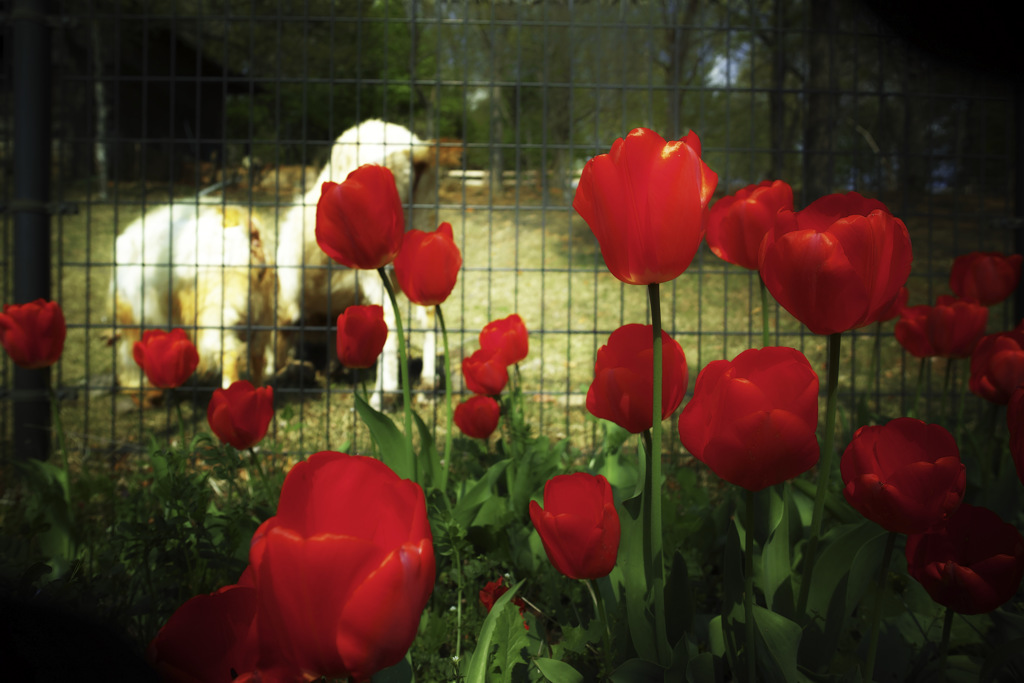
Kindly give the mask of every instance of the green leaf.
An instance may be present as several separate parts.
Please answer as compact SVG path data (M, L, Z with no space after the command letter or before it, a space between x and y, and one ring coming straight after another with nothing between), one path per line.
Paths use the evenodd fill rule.
M428 463L430 470L430 483L436 489L443 478L440 456L436 447L433 434L419 414L413 411L412 415L416 424L420 439L420 452L418 456L421 464Z
M74 544L75 528L73 511L70 500L70 487L66 470L49 462L35 459L30 459L18 463L21 470L29 481L33 495L28 502L29 514L41 517L48 527L36 534L36 539L52 570L54 578L62 576L69 568L74 555Z
M726 643L723 624L723 619L721 615L715 615L709 623L709 649L713 656L720 658L724 657L726 653Z
M168 471L168 461L163 455L154 453L151 457L151 462L154 472L154 478L159 481L167 477Z
M401 660L396 664L380 671L374 674L371 679L371 683L410 683L414 680L412 668L407 654L405 658Z
M414 465L411 454L407 449L404 435L400 432L388 416L374 409L359 396L354 394L355 406L360 416L369 429L372 437L379 450L381 460L403 479L412 479L414 475Z
M690 659L686 672L686 681L689 683L708 683L720 680L720 676L716 670L715 663L715 656L710 652L703 652Z
M639 477L638 469L634 465L624 460L617 451L606 456L602 464L597 469L597 473L603 475L614 488L625 490L635 488Z
M602 445L602 452L607 455L618 452L623 444L632 436L628 430L608 420L600 419L598 421L604 429L604 437Z
M648 604L646 569L644 565L643 538L643 523L641 517L641 497L637 496L622 503L627 514L620 516L621 532L617 564L622 573L624 586L627 617L631 639L638 655L643 659L654 661L658 659L653 623L653 613Z
M742 569L744 565L742 542L739 535L739 515L727 529L725 543L725 557L723 571L723 595L724 607L726 611L733 605L743 603L745 584ZM745 529L743 533L750 533Z
M631 659L624 662L612 675L610 680L614 683L663 683L664 671L662 667L650 661L639 659Z
M674 555L665 588L666 616L668 635L670 642L677 642L682 638L683 633L691 630L695 612L693 596L686 562L681 552L677 551Z
M598 643L602 636L601 625L598 619L591 619L587 627L579 626L564 626L562 630L562 638L560 644L567 651L581 654L586 651L586 646L591 643Z
M769 536L762 549L761 557L762 563L762 585L768 609L783 613L792 612L792 605L787 605L787 609L774 609L773 604L780 586L790 581L793 570L792 547L789 534L790 526L790 512L793 506L788 485L784 490L781 506L782 512L777 522L771 529ZM788 595L792 597L792 590L788 590Z
M858 524L844 525L833 529L823 538L826 542L816 562L808 599L808 614L823 617L827 614L832 595L840 581L848 574L857 554L865 544L886 532L872 522L864 520Z
M1005 666L1010 661L1019 655L1024 649L1024 638L1018 638L1002 644L992 649L987 658L978 676L979 683L989 683L996 681L996 676Z
M551 683L581 683L584 679L583 675L571 666L562 661L546 658L535 658L533 662L544 676Z
M684 637L682 637L677 640L672 652L671 660L668 668L664 670L664 683L674 683L684 680L686 671L688 667L690 658L696 651L696 647L690 648L693 644Z
M495 664L501 673L497 679L503 683L511 683L514 669L520 666L527 667L528 661L523 657L529 647L526 628L518 607L510 602L505 605L500 612L494 632L497 649L494 656Z
M498 599L485 619L478 637L476 648L470 658L466 671L466 683L487 683L489 667L490 655L500 615L511 602L511 601L525 580L520 580ZM516 617L519 617L517 607L514 612Z
M468 529L481 505L491 497L491 491L510 463L510 459L504 459L493 464L479 481L478 481L466 492L464 487L452 513L453 519L464 529Z
M759 639L757 655L759 674L765 682L791 683L801 680L797 666L798 654L802 631L798 624L782 616L757 605L754 605L754 620Z
M863 546L857 551L850 569L850 574L847 586L846 605L847 615L851 615L871 586L877 582L884 554L888 533L880 528L879 533L865 542Z
M816 562L808 602L808 614L813 618L813 627L808 628L804 644L804 653L800 660L806 665L827 666L833 658L843 638L848 632L847 623L851 614L878 572L887 532L868 520L863 520L858 524L846 525L834 528L824 538L826 543Z

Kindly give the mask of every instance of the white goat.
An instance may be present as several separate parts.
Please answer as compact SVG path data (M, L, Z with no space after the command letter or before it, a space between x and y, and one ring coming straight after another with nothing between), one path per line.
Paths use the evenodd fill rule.
M266 233L247 207L185 202L156 207L132 222L116 240L114 267L110 290L111 304L117 326L108 342L117 344L117 379L122 388L142 390L146 381L133 359L132 348L145 329L183 327L198 348L200 363L196 373L208 376L220 374L223 388L244 376L260 384L270 359L270 331L274 323L273 306L276 276L265 255L273 246L264 242Z
M392 171L400 197L406 209L407 225L430 231L437 227L436 211L428 207L413 208L414 204L431 204L435 201L438 173L436 144L422 140L403 126L374 119L366 121L344 132L334 143L330 160L315 183L299 202L287 212L280 226L277 255L279 325L286 328L304 324L323 324L333 326L339 314L352 304L382 304L390 333L378 366L373 403L379 407L383 392L397 391L399 380L394 313L377 273L355 271L332 262L319 247L315 239L316 207L324 181L342 182L350 172L365 164L381 164ZM436 368L436 344L433 332L432 312L415 305L412 310L419 318L415 325L426 330L423 351L422 383L432 387ZM285 332L278 343L278 366L284 367L294 334Z

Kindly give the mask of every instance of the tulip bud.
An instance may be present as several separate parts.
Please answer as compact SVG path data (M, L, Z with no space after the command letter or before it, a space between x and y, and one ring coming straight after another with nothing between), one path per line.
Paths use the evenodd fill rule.
M608 575L615 566L620 537L620 522L609 483L603 476L584 473L576 473L553 477L545 484L543 509L535 500L530 502L530 517L540 536L549 559L554 567L569 578L580 579L595 579Z
M142 368L150 382L157 387L165 389L181 386L195 371L199 363L198 351L183 329L176 328L168 332L157 330L147 330L133 348L133 357L137 364Z
M0 314L0 343L13 361L22 368L35 369L52 365L61 357L66 335L66 325L62 310L57 302L48 302L43 299L39 299L25 304L6 304Z

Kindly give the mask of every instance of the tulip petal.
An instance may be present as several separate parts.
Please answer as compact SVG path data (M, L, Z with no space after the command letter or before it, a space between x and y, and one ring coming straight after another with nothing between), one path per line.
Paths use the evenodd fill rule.
M709 440L702 459L720 477L749 490L756 491L792 478L810 469L818 460L820 452L815 433L809 430L803 420L789 411L777 409L744 415L735 421L733 429L719 432Z
M435 580L434 556L428 540L424 539L418 544L405 544L391 553L352 592L340 616L341 627L336 629L336 648L354 680L368 680L375 672L395 664L402 659L415 637L420 620L420 615L430 596Z

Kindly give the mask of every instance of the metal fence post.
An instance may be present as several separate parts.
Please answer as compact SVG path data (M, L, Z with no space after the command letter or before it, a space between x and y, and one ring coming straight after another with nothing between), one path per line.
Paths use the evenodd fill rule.
M24 303L40 298L51 299L50 229L49 200L50 187L51 143L50 71L51 67L50 31L46 11L48 3L44 0L15 0L10 16L14 45L13 74L14 108L14 147L13 154L14 196L11 206L14 224L14 292L16 303ZM51 369L26 370L16 366L14 373L15 400L14 407L14 445L17 457L47 459L49 455L51 420L49 394Z
M1024 195L1024 79L1019 77L1014 87L1014 107L1013 111L1015 140L1014 144L1013 167L1014 219L1014 243L1015 253L1024 254ZM1014 304L1014 313L1013 324L1019 324L1024 318L1024 276L1018 282Z

